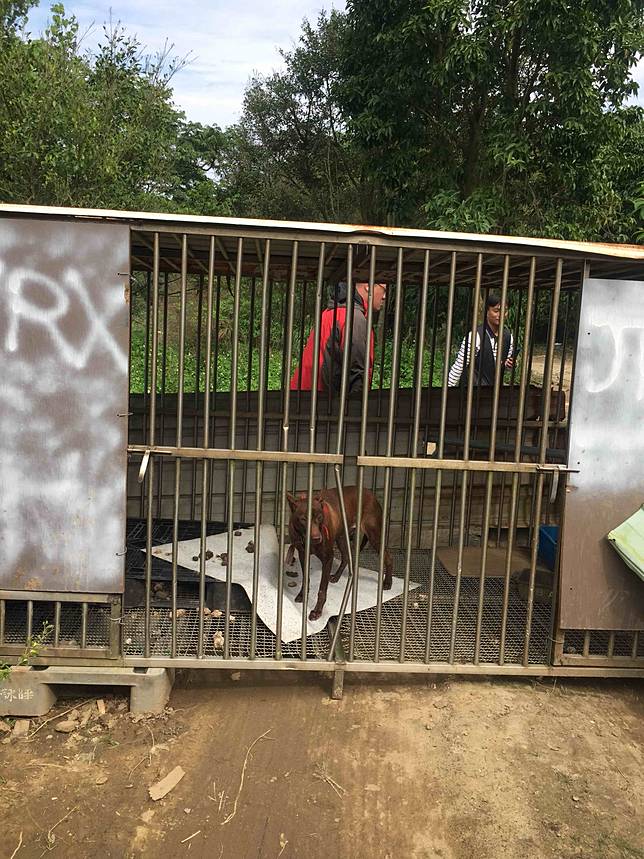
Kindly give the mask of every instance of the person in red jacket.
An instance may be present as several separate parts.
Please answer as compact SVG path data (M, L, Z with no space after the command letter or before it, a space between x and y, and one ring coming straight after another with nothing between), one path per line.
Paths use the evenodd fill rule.
M347 314L347 283L339 282L335 289L335 303L332 299L321 315L320 346L317 358L319 366L318 391L329 390L339 394L342 378L342 362L345 343L345 329ZM356 282L354 294L352 332L348 382L348 393L362 392L366 355L367 329L367 316L369 284L365 282ZM303 352L301 366L296 369L290 381L290 389L311 391L313 376L314 329L312 330ZM373 313L379 311L386 297L386 283L376 283L373 287ZM369 386L372 379L374 350L374 333L372 329L369 340Z

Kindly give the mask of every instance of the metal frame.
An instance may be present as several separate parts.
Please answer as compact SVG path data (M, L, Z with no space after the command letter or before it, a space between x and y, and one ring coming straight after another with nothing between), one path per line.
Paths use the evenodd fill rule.
M560 419L564 372L575 331L570 294L579 287L586 258L632 267L644 260L641 250L545 241L369 228L131 214L133 259L145 303L142 432L128 446L129 457L140 464L137 509L146 521L144 641L141 655L124 656L118 637L119 603L103 596L82 595L84 632L89 602L110 602L114 632L104 658L119 664L332 670L339 695L344 671L444 672L552 676L624 672L622 676L641 676L639 656L565 654L555 619L558 576L553 577L550 637L555 640L550 665L530 661L532 621L538 576L538 525L543 521L562 521L564 492L553 501L569 470L565 463L565 426ZM371 657L355 653L360 541L354 543L339 619L331 625L327 659L308 656L306 615L303 611L298 660L283 656L280 608L274 653L267 659L258 650L259 629L255 605L260 575L255 555L248 659L231 655L232 568L235 522L245 521L253 471L255 544L269 507L284 554L287 487L296 488L300 471L305 472L309 520L312 514L312 493L323 472L326 485L329 465L338 491L351 469L357 474L359 527L367 469L371 469L372 487L382 500L388 525L381 535L378 591ZM379 388L370 398L368 366L358 411L349 394L349 356L344 349L339 396L318 397L318 364L314 361L312 393L290 391L293 358L302 360L305 333L310 327L317 356L325 285L341 275L350 284L349 307L356 280L368 280L367 351L374 317L373 285L384 278L393 284L393 295L380 325ZM470 360L456 418L447 382L454 349L464 331L474 340L481 320L479 304L492 287L500 288L502 313L498 342L503 342L504 309L516 295L513 337L523 336L525 350L518 382L508 393L499 361L488 393L474 382L474 362ZM205 552L208 525L218 504L219 474L226 480L222 499L228 547L223 656L212 657L204 644L206 591ZM195 655L183 656L177 621L180 576L177 551L189 481L189 518L199 525L201 547L198 580L198 645ZM173 552L170 576L171 645L169 657L155 655L152 645L153 524L167 511L170 502ZM519 538L522 501L529 487L535 512L529 518L529 563L522 661L508 662L507 649L513 550ZM445 531L442 511L449 510L448 543L457 542L457 563L450 623L448 662L431 660L434 612L439 603L435 577L437 548ZM383 550L397 527L404 560L399 649L397 661L382 660L383 612ZM424 661L407 661L405 646L410 627L412 556L431 532ZM493 539L505 552L498 663L481 662L480 653L486 609L487 560ZM475 540L480 540L480 577L474 613L475 642L471 661L460 663L455 652L462 616L463 558ZM534 421L531 386L539 296L549 297L548 332L538 419ZM406 339L407 304L415 289L418 299L412 360L414 382L406 414L398 391ZM281 408L274 408L268 379L273 360L271 329L281 324ZM178 294L177 394L170 389L169 320L176 309ZM565 303L564 335L556 397L551 402L558 315L562 299ZM3 627L6 600L49 600L61 607L60 595L12 592L0 595L0 619ZM54 647L43 650L43 660L91 660L85 636L74 656ZM420 430L436 432L436 456L419 456ZM19 214L70 217L69 210L22 209ZM222 362L224 336L231 342L228 380ZM0 628L0 652L14 659L20 645L4 646ZM348 648L341 646L343 618L348 609ZM248 354L242 355L240 337L250 324ZM164 461L173 468L172 492L168 495ZM231 319L223 318L226 289L232 298ZM194 389L187 390L188 358L194 368ZM82 217L123 218L123 214L89 212ZM431 382L439 369L443 378L440 394ZM343 530L349 541L348 515L342 504ZM351 340L352 313L348 313L346 337ZM176 295L168 291L174 277L180 286ZM257 393L250 381L257 362ZM249 311L242 311L242 296L249 296ZM268 436L279 439L275 448L267 447ZM305 568L312 551L306 539ZM358 456L348 453L352 437ZM402 508L400 520L390 513Z

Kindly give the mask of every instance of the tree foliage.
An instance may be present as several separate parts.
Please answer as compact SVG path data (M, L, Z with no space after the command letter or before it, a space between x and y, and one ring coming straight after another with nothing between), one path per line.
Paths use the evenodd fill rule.
M77 21L59 5L52 6L50 23L42 38L32 39L18 30L27 10L26 2L3 6L3 48L0 54L0 129L0 199L13 202L133 209L162 209L213 210L217 204L217 190L207 176L208 163L201 160L202 138L216 137L218 130L185 123L183 115L172 103L171 79L183 62L165 52L153 57L145 56L139 43L119 26L104 26L104 36L94 53L83 52Z
M333 10L329 15L321 13L315 27L304 19L298 45L291 51L281 51L285 69L266 76L254 75L246 90L240 122L230 130L228 154L224 170L224 178L235 212L265 217L292 218L332 221L379 220L380 208L369 166L346 132L346 119L340 107L338 96L340 59L344 48L345 18Z
M644 143L642 109L625 106L626 99L636 91L631 72L644 43L642 4L637 0L579 0L575 3L547 0L348 0L345 53L341 71L343 103L355 138L369 155L395 222L418 224L422 218L433 227L585 238L627 239L634 230L634 207L630 201L644 172Z
M282 54L283 68L267 76L254 75L246 88L240 121L226 129L189 122L173 102L172 80L184 62L166 51L152 58L121 26L107 26L96 50L84 50L76 21L60 4L51 8L51 23L42 37L32 38L24 29L32 0L0 0L0 200L16 202L399 225L610 241L641 241L644 237L644 111L628 101L637 89L631 73L644 45L643 0L411 0L348 0L346 13L321 14L314 24L304 20L298 44Z

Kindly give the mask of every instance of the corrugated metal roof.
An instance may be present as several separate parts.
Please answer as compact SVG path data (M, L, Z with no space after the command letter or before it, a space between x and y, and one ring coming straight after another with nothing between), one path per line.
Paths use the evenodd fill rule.
M188 215L129 211L37 206L14 204L0 204L0 215L5 214L32 216L115 220L136 223L146 222L150 223L157 222L205 227L211 226L240 227L246 229L321 232L328 234L365 236L370 235L403 239L426 240L434 242L482 243L510 247L533 247L556 252L644 261L644 246L636 245L567 241L554 239L424 230L404 228L363 225L333 224L322 222L304 222Z

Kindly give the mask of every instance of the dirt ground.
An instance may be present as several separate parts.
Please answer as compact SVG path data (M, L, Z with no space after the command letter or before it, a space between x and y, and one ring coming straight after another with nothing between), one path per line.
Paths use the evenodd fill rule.
M188 673L180 676L165 714L150 718L130 717L125 698L105 690L106 714L99 716L95 699L61 699L48 718L75 705L85 725L66 735L53 730L58 721L31 720L31 738L17 739L5 732L0 751L0 856L21 859L36 857L206 857L214 859L325 857L480 859L506 857L624 857L644 857L642 798L644 794L644 701L642 681L594 682L414 677L400 681L387 677L353 678L340 702L329 699L329 678L305 674L264 677L249 671L234 681L229 673ZM179 765L186 775L165 798L152 802L147 788Z

